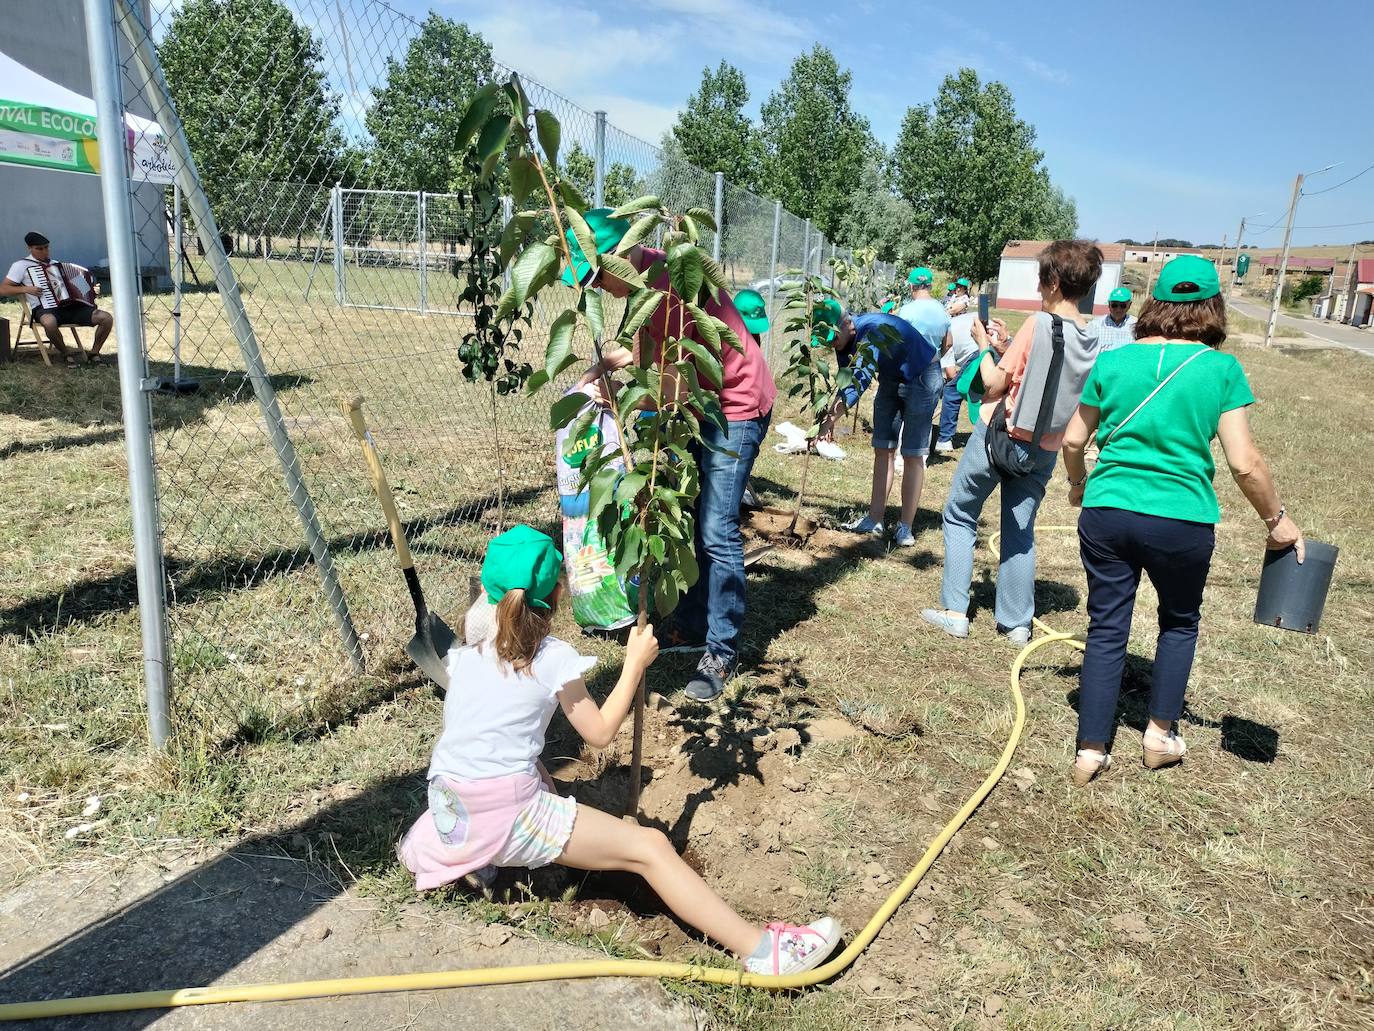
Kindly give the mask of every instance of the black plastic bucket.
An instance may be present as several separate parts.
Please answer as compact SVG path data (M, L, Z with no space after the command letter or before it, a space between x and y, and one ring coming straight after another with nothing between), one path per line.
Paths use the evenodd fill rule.
M1262 625L1309 633L1316 633L1323 612L1338 553L1336 546L1308 539L1305 543L1305 561L1299 566L1294 548L1268 552L1265 558L1253 621Z

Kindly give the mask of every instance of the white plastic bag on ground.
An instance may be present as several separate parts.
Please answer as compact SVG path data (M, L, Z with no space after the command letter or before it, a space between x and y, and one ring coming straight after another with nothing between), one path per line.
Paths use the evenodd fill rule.
M776 433L784 437L785 443L775 444L775 451L784 454L801 454L807 451L808 443L805 431L787 421L774 428ZM846 456L846 452L831 441L817 441L814 448L819 456L832 460L843 460Z

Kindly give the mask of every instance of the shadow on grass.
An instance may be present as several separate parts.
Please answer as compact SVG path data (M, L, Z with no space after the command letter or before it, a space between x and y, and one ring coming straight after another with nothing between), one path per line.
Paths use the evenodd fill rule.
M1052 616L1057 613L1076 611L1082 598L1080 590L1075 586L1056 581L1036 578L1034 613L1040 617ZM996 594L996 578L994 570L985 566L979 569L970 589L970 603L968 613L970 620L985 610L990 615L995 610Z
M332 804L280 833L250 836L219 856L45 948L0 973L0 1001L7 1003L51 998L205 985L229 972L290 931L326 903L344 892L349 873L380 870L394 862L393 845L424 804L424 781L419 772L384 779L356 797ZM148 1010L95 1016L54 1018L26 1024L35 1029L126 1031L144 1028L166 1017L166 1010ZM300 1010L301 1027L310 1025L308 1012ZM319 861L301 862L307 855Z
M36 357L33 363L22 361L13 366L0 366L0 413L35 421L61 418L92 423L88 430L30 441L12 441L0 446L0 461L18 455L61 451L113 442L123 437L118 369L114 364L74 369L44 367ZM243 372L203 366L182 365L182 379L200 383L196 393L154 396L152 408L154 433L171 431L201 421L206 410L224 403L255 404L251 383ZM292 373L268 377L278 395L309 385L315 381L307 375ZM149 378L171 380L174 370L170 362L150 361Z
M136 575L132 564L115 573L94 578L28 600L0 611L0 633L23 636L54 631L75 623L88 622L106 614L130 609L137 604ZM303 545L292 549L281 548L255 554L227 557L204 563L184 562L171 557L165 559L165 575L174 586L178 606L252 587L313 564L309 548ZM413 539L432 529L477 523L498 498L493 494L452 507L441 513L412 519L403 524L408 538ZM332 554L359 553L392 547L389 533L382 529L332 538L326 542ZM508 507L531 502L544 493L542 488L530 488L505 494Z
M1280 736L1276 729L1241 716L1227 713L1218 720L1199 714L1186 699L1180 721L1196 726L1220 731L1221 750L1248 762L1273 763L1277 758ZM1127 654L1113 735L1113 741L1123 726L1142 734L1148 724L1150 690L1154 662L1140 655ZM1067 693L1066 700L1075 711L1079 710L1080 692L1076 687ZM1075 678L1080 674L1077 668L1064 667L1058 675Z

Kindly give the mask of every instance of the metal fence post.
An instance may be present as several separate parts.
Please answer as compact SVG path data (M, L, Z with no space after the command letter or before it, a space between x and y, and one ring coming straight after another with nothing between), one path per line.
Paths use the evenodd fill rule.
M341 184L336 184L331 192L331 216L334 258L333 262L334 270L336 302L342 308L347 302L343 260L343 205Z
M427 253L426 240L427 228L426 205L426 196L424 191L417 191L416 195L417 205L417 230L419 257L419 306L421 315L427 313Z
M805 220L801 263L800 268L804 274L809 274L810 270L810 253L811 219Z
M126 447L148 728L153 746L161 750L171 735L166 644L165 594L154 464L150 401L144 390L147 370L143 349L138 269L129 185L122 102L112 0L84 0L90 71L97 114L98 145L101 162L100 185L110 259L122 415Z
M776 307L777 282L777 263L779 250L782 203L779 199L775 203L769 269L769 302L770 312ZM771 317L769 326L765 350L766 355L771 353L773 325L777 317Z
M719 264L721 257L721 239L723 231L723 197L724 177L722 172L717 171L714 176L714 216L716 227L712 248L712 257Z
M604 186L605 182L605 149L606 127L606 111L597 110L595 114L593 203L593 207L601 207L605 206Z
M229 320L283 474L289 496L297 512L329 604L337 622L344 649L355 671L364 671L363 655L317 514L264 363L232 269L221 243L218 228L202 185L182 126L136 1L124 0L124 17L119 21L146 87L153 118L163 130L177 163L177 180L191 210ZM103 8L112 14L112 0L86 0L88 15ZM127 318L138 312L136 297ZM96 49L92 46L92 63L96 60Z
M503 226L508 225L513 217L513 198L509 196L502 196L502 222ZM511 283L510 263L508 262L505 267L502 274L503 282L503 290L509 290Z

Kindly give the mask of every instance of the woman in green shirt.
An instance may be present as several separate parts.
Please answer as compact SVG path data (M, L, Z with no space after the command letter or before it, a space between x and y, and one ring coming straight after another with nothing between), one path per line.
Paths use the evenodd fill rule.
M1268 549L1296 548L1299 562L1304 558L1302 534L1280 504L1267 464L1251 438L1245 409L1254 399L1237 358L1216 349L1226 338L1226 313L1215 266L1198 256L1182 256L1166 264L1135 325L1136 343L1099 355L1065 436L1063 451L1072 504L1084 507L1079 522L1080 550L1088 582L1089 628L1080 679L1078 749L1072 772L1075 784L1085 785L1106 769L1135 599L1142 571L1149 576L1159 597L1159 630L1143 749L1144 766L1155 769L1179 763L1187 750L1175 731L1195 653L1203 590L1209 569L1219 508L1214 488L1211 440L1218 436L1235 481L1268 528ZM1100 443L1099 459L1089 477L1083 447L1095 431Z

